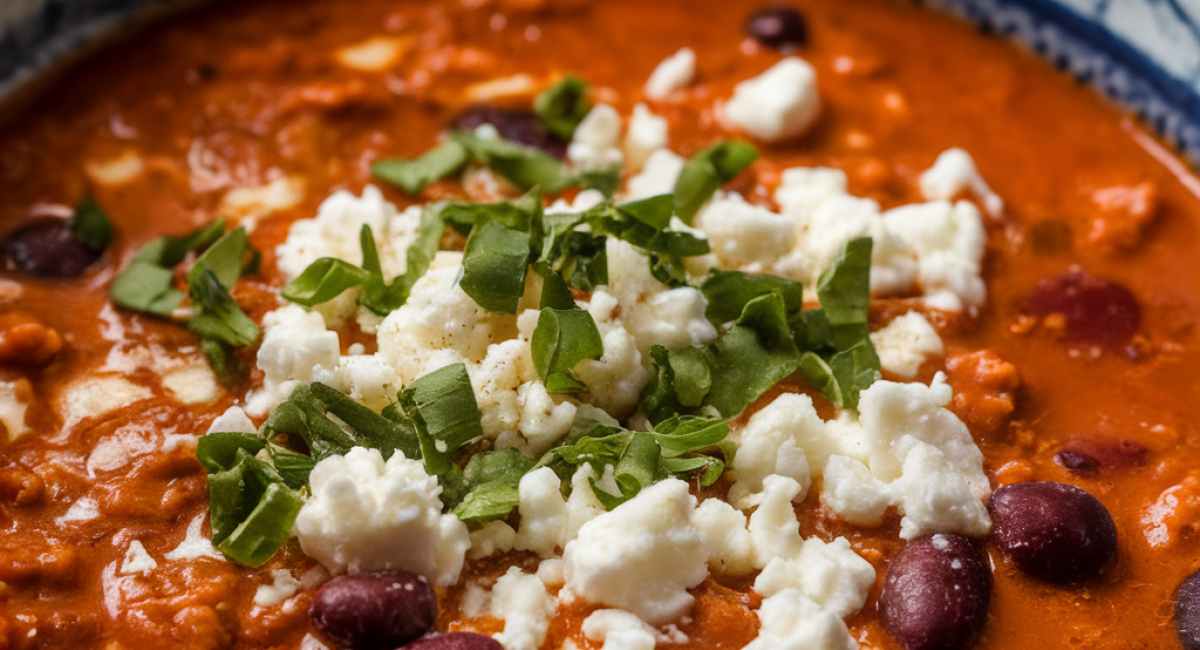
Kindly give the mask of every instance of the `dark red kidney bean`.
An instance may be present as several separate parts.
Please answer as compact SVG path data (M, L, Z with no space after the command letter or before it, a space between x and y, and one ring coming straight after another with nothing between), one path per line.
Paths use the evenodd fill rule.
M1113 345L1127 342L1137 331L1141 321L1141 308L1132 293L1122 285L1081 272L1073 272L1061 277L1040 280L1026 302L1024 310L1026 314L1042 317L1057 313L1065 318L1065 337L1068 341L1104 345Z
M803 15L794 8L784 5L775 5L760 10L751 15L746 24L745 29L748 34L764 46L776 49L788 49L803 46L807 43L808 34L807 23Z
M1036 578L1058 584L1064 584L1096 578L1117 555L1117 529L1109 512L1094 496L1075 486L1054 482L1026 482L1003 487L993 493L989 506L993 524L992 538L997 547L1023 571Z
M311 622L326 639L347 650L392 650L419 638L436 624L437 606L435 594L424 577L401 571L381 571L334 578L319 589L309 611Z
M1200 650L1200 571L1197 571L1184 580L1174 592L1174 621L1178 637L1185 650Z
M1062 450L1055 454L1054 461L1059 465L1077 474L1085 476L1090 476L1096 474L1099 467L1099 461L1092 457L1084 453L1067 450Z
M885 629L907 650L964 650L971 647L978 639L986 622L991 582L990 574L976 545L967 538L955 535L937 535L910 542L890 564L885 575L878 603L881 621Z
M483 124L492 124L503 138L542 150L560 158L566 157L567 143L548 131L532 111L507 109L489 105L475 105L468 108L454 118L451 124L453 129L472 130Z
M9 234L4 245L4 252L9 267L37 275L51 277L77 277L102 255L102 251L93 250L77 239L70 229L67 220L52 217L48 217L30 222Z
M427 637L406 646L404 650L504 650L503 646L492 637L475 633L463 632L456 632Z

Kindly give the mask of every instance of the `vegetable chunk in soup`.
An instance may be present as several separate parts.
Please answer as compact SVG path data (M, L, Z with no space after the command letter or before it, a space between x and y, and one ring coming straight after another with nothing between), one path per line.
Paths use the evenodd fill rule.
M848 649L1200 648L1200 440L1191 377L1200 360L1194 325L1200 315L1200 181L1136 123L1032 57L918 6L884 0L798 0L786 5L593 0L215 2L169 19L74 66L0 128L0 368L0 648L290 648L471 650Z

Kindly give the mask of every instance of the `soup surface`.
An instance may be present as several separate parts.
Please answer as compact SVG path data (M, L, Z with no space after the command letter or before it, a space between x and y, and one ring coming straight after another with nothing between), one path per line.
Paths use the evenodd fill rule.
M536 96L571 73L588 83L587 102L611 107L625 144L614 158L567 147L572 135L542 142L576 170L613 163L623 170L617 202L646 198L633 185L654 163L632 132L640 110L652 113L648 140L687 159L729 138L752 143L758 158L731 176L693 223L714 252L695 258L676 291L698 286L710 266L787 275L773 236L723 228L718 202L790 215L780 193L794 168L844 171L842 195L871 203L864 224L902 206L956 199L986 236L977 273L986 295L968 289L972 266L939 285L927 274L886 288L877 276L884 226L854 226L859 202L825 222L835 238L875 234L870 329L876 333L914 312L938 345L873 338L883 365L875 396L897 384L950 387L953 398L929 412L969 431L987 486L971 499L982 509L995 489L1039 480L1075 485L1098 499L1116 524L1116 557L1077 581L1031 576L998 539L999 517L941 516L958 505L933 499L925 524L894 486L874 519L858 505L835 502L830 468L812 446L801 451L796 491L780 499L768 480L736 455L716 483L679 471L699 501L730 500L743 528L772 503L793 504L800 535L859 557L861 564L803 565L798 582L827 569L829 584L798 595L831 627L818 647L923 648L880 620L886 574L906 545L931 534L962 535L983 559L986 616L962 648L1178 648L1175 589L1200 566L1200 402L1192 398L1200 288L1200 181L1136 122L1026 53L917 6L881 0L795 0L804 30L784 45L746 32L754 3L498 0L409 2L404 0L216 2L165 21L76 65L0 129L0 223L8 234L7 267L0 275L0 524L0 648L315 648L334 641L316 629L308 611L330 574L386 568L324 554L302 511L292 539L255 569L211 547L209 471L197 458L197 441L223 413L248 414L253 428L219 430L254 433L296 386L321 379L279 337L303 347L307 333L281 334L282 290L328 245L363 267L358 222L302 242L292 224L332 209L327 201L366 201L374 184L399 213L442 200L494 203L523 193L480 157L409 193L371 174L377 160L415 158L437 146L452 127L487 140L478 124L527 124ZM671 580L682 616L646 604L637 614L651 626L603 624L596 610L636 610L642 594L604 599L618 587L589 588L583 552L523 538L536 510L522 478L520 509L499 519L514 536L487 539L473 519L464 567L424 570L438 596L436 631L496 634L508 649L623 647L612 630L641 631L665 648L801 647L768 619L766 603L802 588L764 591L761 569L721 569L734 550L706 551L693 578L653 571L630 591L654 592ZM262 261L224 288L256 326L249 345L226 345L221 383L188 319L202 303L194 288L185 307L161 317L116 305L109 291L155 238L188 234L221 218L245 231ZM430 357L413 369L385 338L394 315L364 316L350 298L315 322L336 334L334 356L385 359L392 374L377 402L348 380L334 388L378 411L440 363ZM808 63L821 108L806 124L782 129L737 116L738 85L793 57ZM630 431L647 428L645 383L661 363L634 337L632 401L620 402L620 377L603 385L586 369L612 360L594 355L562 371L585 388L556 394L539 368L547 412L597 405ZM802 395L824 422L858 417L790 365L789 376L746 408L687 411L725 421L748 459L746 428L781 395ZM451 461L507 446L536 459L552 447L482 403L484 440L468 442ZM37 240L28 224L61 224L89 196L113 224L112 240L95 248L55 226ZM668 347L703 349L743 324L739 310L714 325L661 317ZM923 181L952 147L966 151L979 172L941 197ZM467 229L447 228L428 278L440 271L453 295ZM515 315L464 359L478 395L487 344L531 338ZM786 84L748 101L751 115L771 115L802 110ZM694 73L655 73L665 92L646 85L652 71L684 47L694 54ZM573 295L600 325L606 354L615 354L592 284ZM157 264L182 292L199 251ZM576 185L546 195L581 213L592 198ZM282 448L318 455L297 431L275 427ZM833 257L804 272L806 310L815 307L815 280ZM680 557L708 530L684 516ZM616 297L608 317L632 330L632 309ZM610 241L607 280L617 287L620 266ZM433 310L429 326L456 328L462 323ZM563 489L587 490L587 477L565 475ZM320 491L314 484L294 491L309 508ZM640 542L651 557L663 543L653 534ZM390 235L408 246L414 221ZM862 592L838 608L831 600L846 590ZM603 462L589 476L611 487ZM878 482L883 460L862 461ZM527 386L515 414L535 399Z

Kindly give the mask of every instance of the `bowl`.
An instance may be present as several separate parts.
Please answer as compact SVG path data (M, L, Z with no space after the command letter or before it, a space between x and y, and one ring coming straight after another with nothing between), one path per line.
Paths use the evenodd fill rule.
M1084 83L1089 84L1140 119L1200 169L1200 0L1125 0L1119 3L1102 0L915 0L971 22L984 32L997 34L1023 45ZM198 0L5 0L0 3L0 99L28 86L38 75L108 38L166 11L193 4Z

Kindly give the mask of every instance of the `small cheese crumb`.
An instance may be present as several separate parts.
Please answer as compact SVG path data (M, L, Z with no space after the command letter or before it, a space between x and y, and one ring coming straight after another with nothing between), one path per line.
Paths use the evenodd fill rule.
M335 53L336 60L342 65L351 69L369 72L377 72L387 70L397 63L415 43L415 37L403 37L373 36L361 42L339 48Z
M147 575L158 566L158 562L152 558L144 548L140 541L134 540L129 544L120 569L120 573L124 575L140 574Z
M220 560L225 560L224 556L213 547L210 537L202 532L205 514L199 514L189 523L184 540L174 549L164 555L165 559L172 561L189 560L203 558L208 558Z
M537 576L524 573L517 567L510 567L506 574L498 580L493 588L490 608L492 616L503 619L505 623L504 630L493 636L508 650L536 650L544 643L549 626L549 615L554 609L554 600L547 592L545 586Z
M568 159L581 171L602 171L618 168L623 164L624 156L619 147L621 120L619 113L610 105L600 103L593 107L575 129L568 150Z
M206 363L198 363L176 367L165 372L162 378L162 384L178 401L185 405L197 405L210 404L216 401L223 392L211 367Z
M22 380L16 381L0 381L0 423L6 432L9 441L15 441L30 431L26 423L26 413L29 405L26 396L31 392L29 382Z
M903 379L912 379L916 377L921 367L928 358L941 357L944 353L944 346L936 331L924 316L917 312L910 312L895 319L886 326L869 335L878 355L883 369Z
M634 107L627 129L624 140L624 151L627 169L632 172L636 172L642 169L650 155L655 151L666 147L668 143L668 124L666 119L653 114L644 103L638 103Z
M695 73L695 52L689 48L684 47L671 56L665 59L653 70L644 87L643 91L646 97L650 99L660 101L665 99L672 93L687 87L693 80Z
M969 190L981 201L986 212L994 219L1002 215L1004 207L1003 199L993 191L979 172L972 157L964 149L952 148L941 153L932 167L921 174L919 182L922 193L926 200L953 200Z
M764 600L757 613L761 624L758 637L743 650L857 650L858 646L844 622L835 612L825 609L796 589L787 589Z
M819 115L821 104L816 84L816 74L811 65L797 57L791 56L785 58L757 77L739 83L734 90L734 95L724 104L723 115L729 123L758 139L771 142L787 139L801 134L810 127Z
M632 613L617 609L602 609L594 612L585 619L582 625L582 630L586 638L603 644L600 650L654 650L656 643L655 630Z

